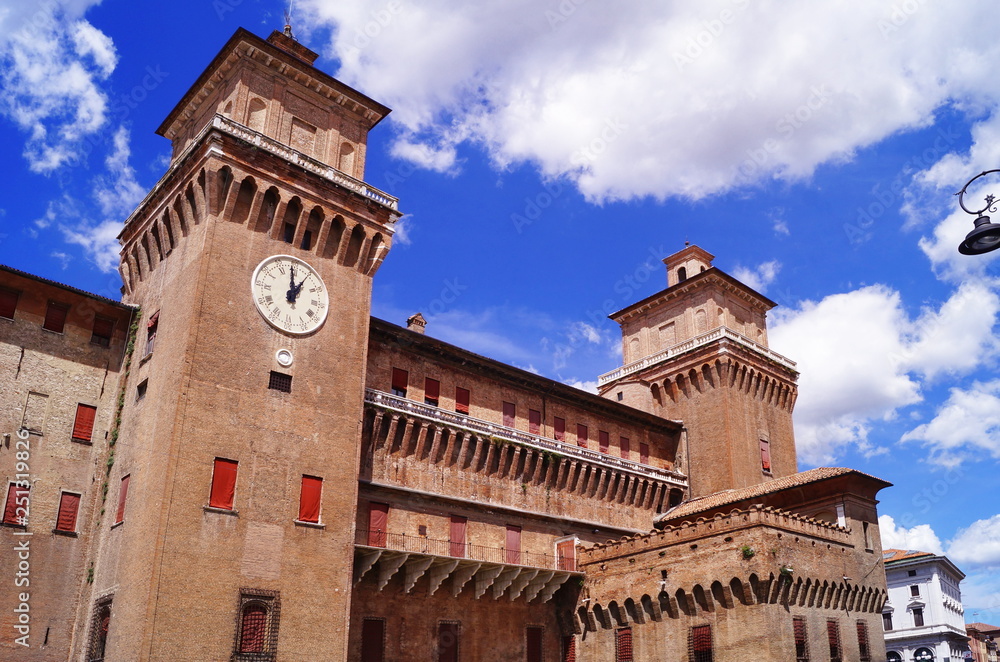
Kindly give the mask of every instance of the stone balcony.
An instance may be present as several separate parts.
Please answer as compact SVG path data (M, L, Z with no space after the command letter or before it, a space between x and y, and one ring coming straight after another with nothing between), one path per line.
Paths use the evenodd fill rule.
M454 597L458 597L470 582L474 599L489 597L496 600L506 596L511 603L521 597L527 602L536 601L540 604L548 602L562 585L572 577L584 577L575 568L575 559L528 551L514 550L412 536L393 532L358 530L356 534L354 580L356 585L371 573L377 589L381 592L398 573L402 572L402 589L409 594L423 577L427 578L429 596L446 584Z
M623 366L615 370L598 377L598 386L602 386L626 376L640 371L709 344L723 339L732 341L753 352L790 370L795 371L796 363L769 348L725 327L720 327L713 330L672 346L666 349Z

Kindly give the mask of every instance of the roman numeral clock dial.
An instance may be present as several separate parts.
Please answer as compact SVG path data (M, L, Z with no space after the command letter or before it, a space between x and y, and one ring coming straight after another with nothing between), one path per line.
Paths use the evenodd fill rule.
M251 285L253 300L258 311L270 325L279 330L292 335L303 335L311 333L318 329L326 319L329 305L328 291L318 273L307 263L295 257L284 255L277 255L265 259L254 270Z

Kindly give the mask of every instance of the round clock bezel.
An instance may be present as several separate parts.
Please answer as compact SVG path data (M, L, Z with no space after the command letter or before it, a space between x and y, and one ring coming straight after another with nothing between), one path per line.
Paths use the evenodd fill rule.
M295 336L305 336L315 333L325 324L329 310L329 291L318 270L301 258L285 254L276 254L265 258L256 266L250 280L251 299L255 308L268 325L283 333ZM308 329L301 331L287 328L281 324L270 319L268 314L270 311L259 303L256 282L261 271L268 265L277 261L290 261L308 271L323 287L324 306Z

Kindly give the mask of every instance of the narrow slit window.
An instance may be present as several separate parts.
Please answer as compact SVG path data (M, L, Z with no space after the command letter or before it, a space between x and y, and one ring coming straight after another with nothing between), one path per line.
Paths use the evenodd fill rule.
M769 473L771 472L771 467L770 444L768 440L761 439L760 444L761 466L763 471Z

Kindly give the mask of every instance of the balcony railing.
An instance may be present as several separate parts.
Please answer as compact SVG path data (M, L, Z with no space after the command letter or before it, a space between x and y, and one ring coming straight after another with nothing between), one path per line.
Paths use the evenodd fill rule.
M657 364L702 346L724 338L731 340L791 370L795 370L796 363L769 348L725 327L720 327L713 330L621 367L598 377L598 385L602 386L610 382Z
M512 441L525 446L614 468L623 471L686 488L688 478L682 474L665 469L654 467L604 453L561 443L505 426L493 423L455 412L451 412L429 405L369 388L366 392L366 402L390 409L428 419L484 435Z
M472 560L498 564L516 565L568 571L572 572L576 570L575 558L522 550L511 549L450 541L378 530L359 529L356 533L355 544L412 553Z

